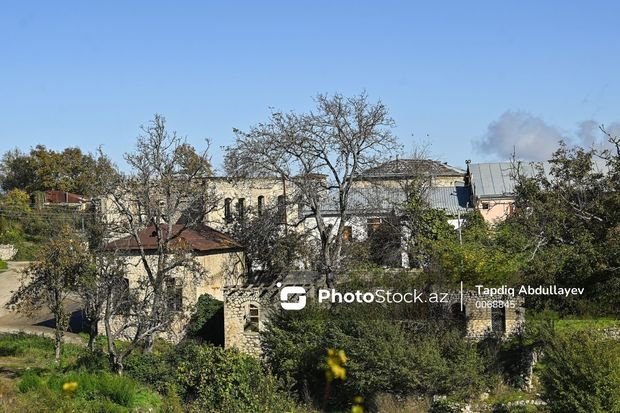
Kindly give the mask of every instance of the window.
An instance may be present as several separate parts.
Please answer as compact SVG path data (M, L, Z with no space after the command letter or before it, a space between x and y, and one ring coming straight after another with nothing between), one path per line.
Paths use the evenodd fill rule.
M348 242L352 241L352 227L350 226L345 226L343 230L343 234L342 235L343 241Z
M183 293L182 280L178 278L166 279L166 291L168 307L168 310L173 311L182 311L183 307Z
M381 218L368 218L367 221L367 232L369 236L373 234L378 231L380 227L382 222Z
M224 217L226 222L228 223L232 222L233 218L231 208L231 202L232 202L231 198L227 198L225 199L224 208Z
M280 195L277 199L277 211L280 225L281 224L286 224L286 200L284 195Z
M245 199L243 198L239 198L237 204L237 213L239 220L242 220L244 218L245 212Z
M264 211L264 195L263 197L262 195L258 197L257 210L259 216L262 216Z
M488 210L489 208L490 210L490 204L487 202L483 202L482 205L482 209Z
M502 335L506 332L506 321L505 308L491 308L491 328L492 332Z
M259 306L256 304L249 304L247 309L247 313L245 319L244 332L259 332Z

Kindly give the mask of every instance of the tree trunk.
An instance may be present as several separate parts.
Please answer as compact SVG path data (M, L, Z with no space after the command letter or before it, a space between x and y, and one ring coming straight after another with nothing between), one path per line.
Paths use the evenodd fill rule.
M327 288L331 289L335 287L335 275L333 271L329 268L329 270L328 268L325 275L326 277L326 282Z
M55 362L59 364L61 356L62 350L62 346L64 333L60 326L56 325L55 334Z
M150 335L146 336L143 348L144 353L149 354L152 352L154 345L154 335L152 334L148 334Z
M121 375L123 374L124 368L124 359L122 356L114 354L115 353L111 352L109 354L109 359L110 365L112 369L116 374Z
M98 335L98 321L94 320L90 321L89 333L88 349L92 352L95 350L95 341Z

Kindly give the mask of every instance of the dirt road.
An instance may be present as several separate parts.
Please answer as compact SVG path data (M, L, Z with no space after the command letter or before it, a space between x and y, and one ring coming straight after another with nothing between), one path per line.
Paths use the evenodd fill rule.
M8 262L9 269L0 273L0 333L16 333L21 332L54 338L53 317L46 309L30 317L25 316L9 309L6 306L12 295L19 287L23 270L28 266L29 262ZM71 333L65 333L65 341L76 344L84 344L84 340L79 335ZM75 301L69 301L66 304L68 310L72 312L78 310L80 305Z

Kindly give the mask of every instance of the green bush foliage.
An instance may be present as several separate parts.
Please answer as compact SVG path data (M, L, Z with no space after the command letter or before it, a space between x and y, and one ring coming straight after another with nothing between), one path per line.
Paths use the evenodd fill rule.
M195 306L194 311L187 326L187 336L191 338L205 337L213 332L208 331L209 323L219 311L223 311L223 302L214 298L208 294L202 294L199 298ZM214 329L217 326L213 326ZM223 325L221 327L223 330Z
M330 406L337 409L348 407L355 396L363 396L371 407L378 393L399 394L405 396L424 396L436 394L454 394L467 398L481 390L485 383L483 367L484 363L478 355L474 344L463 339L460 331L449 328L425 328L414 333L406 331L401 324L381 316L377 308L368 305L340 307L336 310L311 304L301 311L274 313L263 337L264 349L267 360L276 375L283 378L303 399L307 394L317 406L322 406L325 393L325 353L330 348L345 350L348 360L346 364L346 380L332 382L330 390Z
M589 413L620 412L620 342L606 337L599 332L592 331L579 331L553 336L545 351L545 356L543 360L544 367L541 374L541 381L544 387L544 397L549 405L550 411L556 413L570 412L581 413Z
M295 404L281 388L276 378L264 369L259 360L232 349L225 349L211 345L188 342L162 353L137 356L129 359L126 368L127 374L140 381L150 384L163 395L172 392L179 396L188 411L201 412L205 411L226 413L247 412L285 412L295 410Z

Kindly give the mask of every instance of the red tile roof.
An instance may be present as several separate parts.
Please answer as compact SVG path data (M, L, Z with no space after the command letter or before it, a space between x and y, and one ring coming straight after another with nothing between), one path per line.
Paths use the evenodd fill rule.
M179 235L170 242L174 243L185 242L195 251L204 253L227 252L241 251L243 246L227 235L205 225L197 227L187 227L181 224L176 224L172 226L172 234ZM139 245L133 236L128 236L108 243L104 249L108 250L133 251L139 250ZM142 230L137 234L144 249L149 250L153 250L157 248L157 238L155 232L155 227L151 226Z

